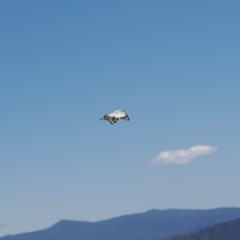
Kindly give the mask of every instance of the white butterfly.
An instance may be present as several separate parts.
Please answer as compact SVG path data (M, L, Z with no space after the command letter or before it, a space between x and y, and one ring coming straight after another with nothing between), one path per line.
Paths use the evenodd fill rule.
M114 111L114 112L107 115L104 115L100 120L104 119L105 120L109 121L112 124L114 124L120 119L127 121L131 120L130 119L128 115L123 111L125 110L118 110Z

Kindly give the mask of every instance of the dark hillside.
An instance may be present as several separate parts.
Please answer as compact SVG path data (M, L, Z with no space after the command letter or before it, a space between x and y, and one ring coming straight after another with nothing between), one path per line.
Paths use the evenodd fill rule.
M240 218L234 220L218 224L204 229L195 233L189 234L182 236L177 236L170 239L168 240L240 240Z

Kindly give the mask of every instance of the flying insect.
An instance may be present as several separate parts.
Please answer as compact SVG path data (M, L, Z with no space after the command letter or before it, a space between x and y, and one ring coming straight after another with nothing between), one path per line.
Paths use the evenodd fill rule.
M121 120L130 121L130 119L128 115L123 111L125 110L117 110L107 115L104 115L100 120L100 121L104 119L105 120L109 121L111 125L115 124L119 119Z

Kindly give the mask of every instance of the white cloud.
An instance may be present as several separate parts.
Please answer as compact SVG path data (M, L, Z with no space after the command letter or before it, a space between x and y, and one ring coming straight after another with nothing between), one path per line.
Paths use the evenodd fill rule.
M208 155L218 150L218 149L219 148L210 146L204 145L197 145L199 146L195 146L188 149L184 149L175 151L164 151L160 153L157 157L150 162L150 166L154 166L162 164L184 164L190 162L194 159L204 155Z

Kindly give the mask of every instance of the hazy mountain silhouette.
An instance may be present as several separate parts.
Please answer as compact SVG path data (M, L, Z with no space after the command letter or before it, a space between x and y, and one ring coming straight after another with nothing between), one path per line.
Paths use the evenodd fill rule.
M224 223L223 223L213 226L212 231L214 236L214 234L215 234L218 240L240 240L240 218L234 220Z
M240 218L240 208L217 208L219 209L203 210L180 210L176 209L162 210L152 210L142 213L122 216L103 221L93 222L76 221L62 220L51 227L43 230L33 232L7 236L0 238L0 240L142 240L166 239L171 236L181 234L185 234L191 231L193 232L211 225L221 223L235 219Z
M200 230L195 233L189 233L185 235L180 235L173 237L167 240L214 240L240 240L240 218L226 222L207 227L208 228L202 229Z

